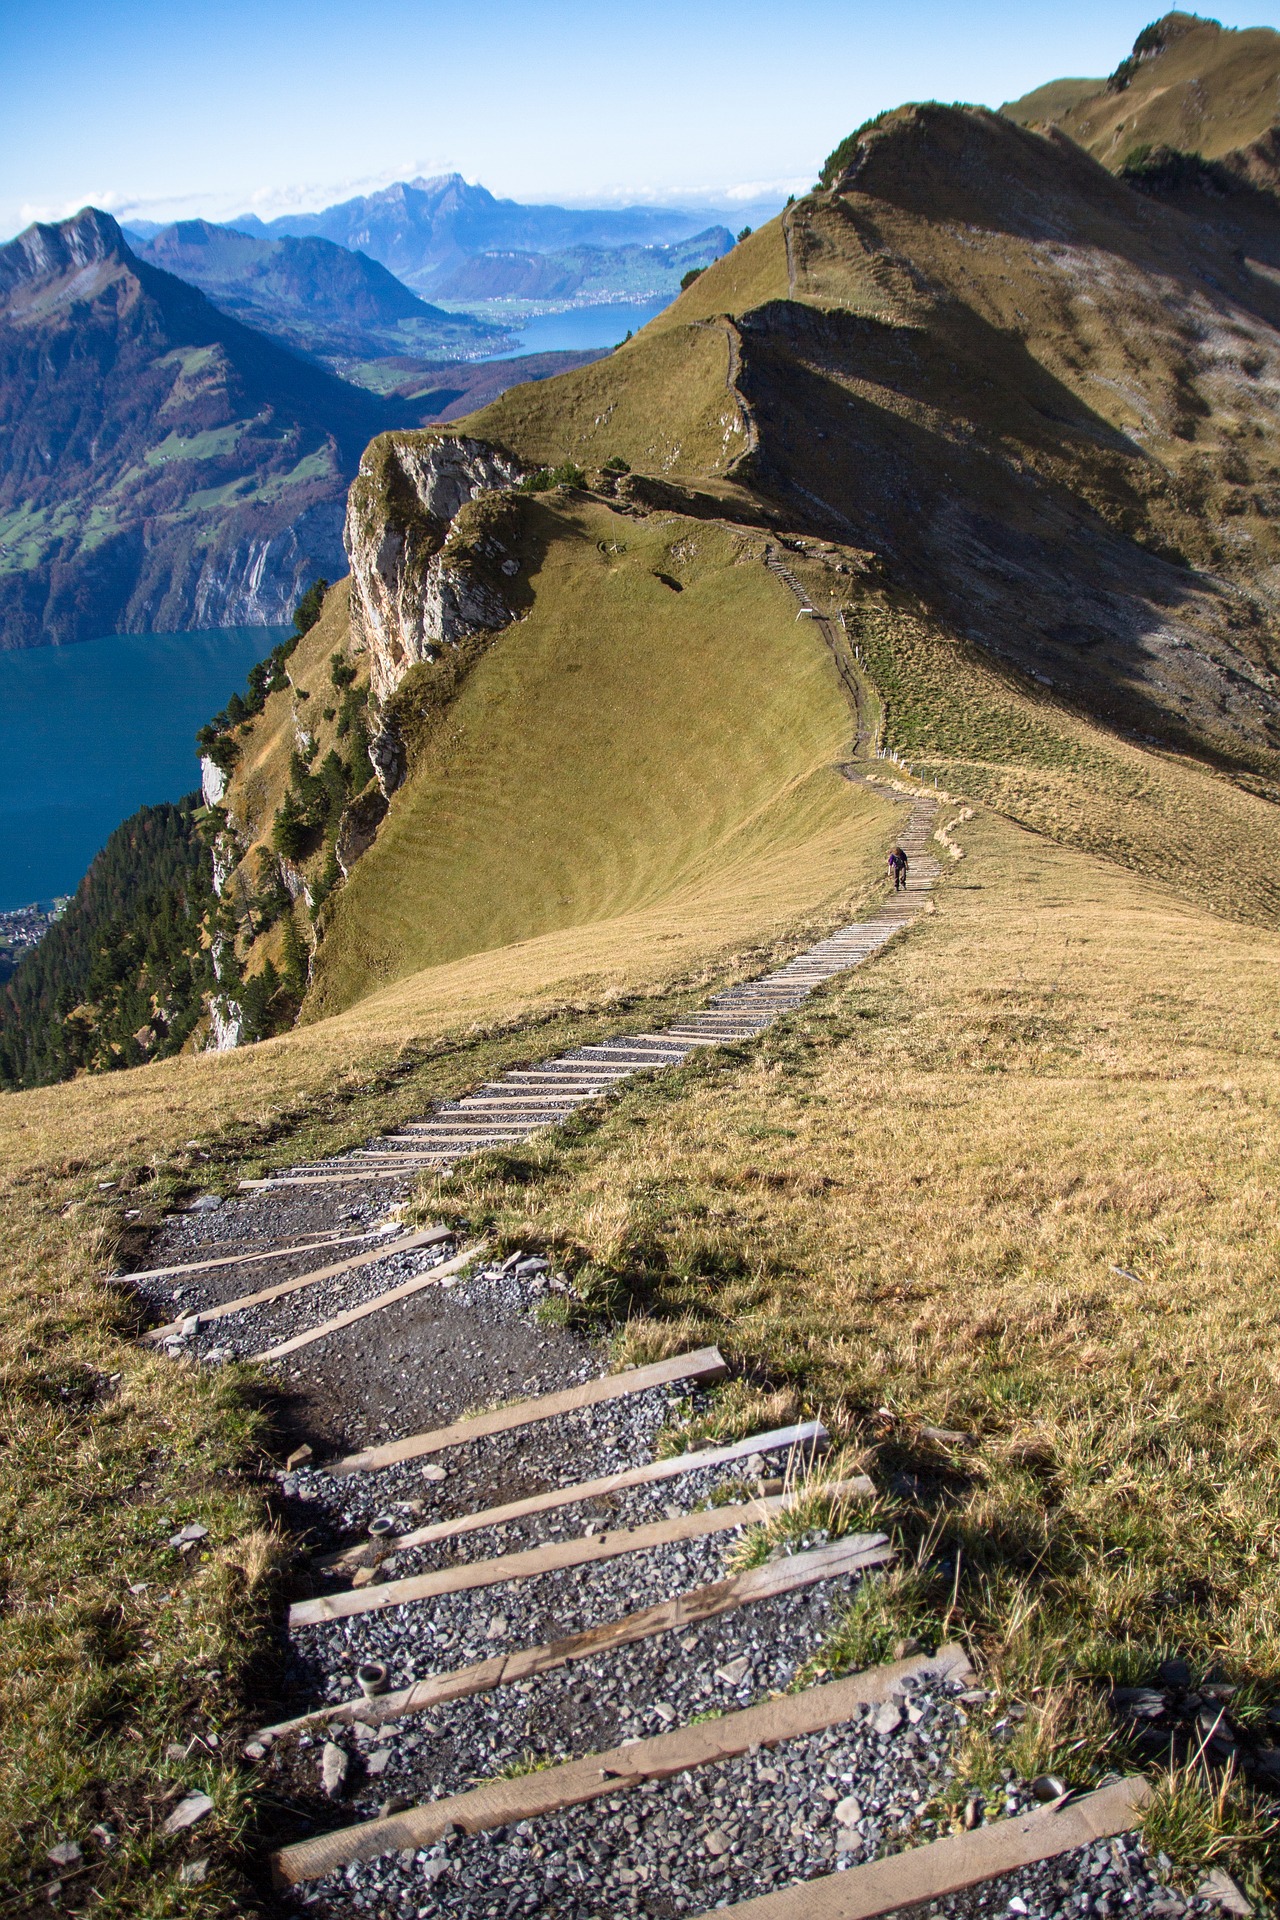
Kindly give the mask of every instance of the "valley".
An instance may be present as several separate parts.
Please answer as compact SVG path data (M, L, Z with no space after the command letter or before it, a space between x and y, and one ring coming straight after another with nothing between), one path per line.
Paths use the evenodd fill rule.
M1104 79L1050 79L1006 108L906 103L854 127L779 214L719 231L707 208L518 206L446 174L233 233L194 222L137 236L93 212L0 250L22 392L6 558L29 635L71 637L107 576L139 626L181 605L278 621L200 729L200 800L126 821L52 930L0 989L0 1167L10 1258L0 1302L5 1552L0 1681L18 1733L0 1745L0 1874L15 1912L586 1920L819 1920L927 1911L933 1920L1266 1920L1280 1895L1280 1616L1275 1599L1280 908L1280 207L1271 170L1280 34L1169 14ZM494 311L588 298L605 272L664 304L609 349L513 358ZM74 535L105 479L143 532ZM40 473L40 411L67 397L69 462Z

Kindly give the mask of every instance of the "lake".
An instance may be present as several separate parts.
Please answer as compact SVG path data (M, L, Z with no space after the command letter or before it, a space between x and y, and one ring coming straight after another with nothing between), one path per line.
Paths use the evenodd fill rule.
M198 632L111 636L74 645L0 651L0 912L73 891L110 831L141 805L180 798L200 785L194 734L245 683L249 667L268 653L287 629L257 627Z
M667 297L639 303L600 304L534 315L521 322L513 319L509 325L520 344L503 354L485 357L499 360L534 353L614 347L624 339L628 331L636 332L671 302Z

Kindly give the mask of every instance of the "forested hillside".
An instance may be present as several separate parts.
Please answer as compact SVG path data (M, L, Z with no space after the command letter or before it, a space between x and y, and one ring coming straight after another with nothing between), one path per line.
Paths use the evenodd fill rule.
M0 1085L11 1090L68 1078L79 1071L126 1067L179 1052L204 1012L204 998L214 979L204 940L204 923L214 904L209 853L195 823L198 794L177 803L142 808L115 830L93 862L64 915L23 959L0 991Z

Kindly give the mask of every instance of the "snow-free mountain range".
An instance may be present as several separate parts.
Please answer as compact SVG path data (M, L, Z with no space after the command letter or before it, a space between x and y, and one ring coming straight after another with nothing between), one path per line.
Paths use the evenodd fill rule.
M107 632L284 622L310 580L346 571L340 536L345 497L363 446L380 431L462 413L521 380L544 378L595 356L558 353L490 359L513 348L512 319L548 306L671 298L688 270L705 266L733 244L730 230L708 209L575 210L516 204L453 176L399 185L343 206L265 226L253 216L224 227L200 220L124 229L92 207L55 226L35 225L0 250L0 646L63 643ZM414 291L438 283L447 310Z

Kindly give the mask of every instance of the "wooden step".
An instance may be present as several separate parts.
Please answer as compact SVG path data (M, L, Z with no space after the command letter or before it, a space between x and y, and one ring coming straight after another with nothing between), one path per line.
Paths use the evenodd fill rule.
M346 1569L371 1562L380 1553L395 1553L442 1539L510 1522L560 1507L606 1497L629 1488L658 1483L759 1453L789 1450L798 1447L824 1448L830 1439L821 1421L812 1421L756 1435L719 1447L691 1450L584 1482L549 1490L501 1505L425 1525L376 1545L367 1540L340 1552L319 1558L315 1564ZM872 1497L874 1489L870 1480L865 1478L856 1488L858 1497Z
M443 1797L416 1808L311 1838L277 1851L271 1861L274 1879L281 1888L323 1876L353 1863L404 1849L431 1846L457 1826L469 1835L583 1804L697 1767L739 1756L752 1747L801 1737L844 1723L866 1705L889 1700L910 1676L921 1682L967 1679L971 1670L962 1648L948 1644L932 1659L918 1657L820 1685L797 1694L782 1694L758 1705L515 1778L493 1779L467 1792Z
M1136 1828L1152 1793L1149 1783L1140 1776L1131 1776L1078 1798L1070 1797L1030 1813L992 1823L729 1906L722 1904L697 1917L704 1920L727 1913L749 1920L866 1920L918 1906Z
M228 1265L245 1264L321 1250L372 1238L377 1229L292 1243L281 1243L271 1247L238 1254L226 1254L181 1264L102 1276L104 1283L113 1285L179 1276L184 1274L206 1271Z
M380 1294L373 1298L289 1339L249 1357L251 1365L277 1361L349 1325L438 1283L448 1275L456 1272L485 1252L484 1242L468 1247L455 1257Z
M668 1601L548 1644L497 1655L451 1672L439 1674L392 1693L325 1706L263 1728L250 1739L265 1740L316 1723L361 1723L378 1726L454 1699L485 1692L670 1631L682 1630L761 1600L801 1590L810 1585L884 1565L894 1557L892 1547L863 1548L848 1538L819 1549L784 1556L741 1574L697 1588Z
M709 1347L618 1373L598 1377L567 1388L460 1419L445 1427L365 1449L334 1461L326 1470L334 1477L393 1465L498 1433L669 1384L690 1381L709 1386L725 1378L729 1370L717 1347Z
M288 1609L289 1631L409 1604L444 1594L470 1591L609 1560L764 1522L792 1506L810 1491L807 1487L792 1493L762 1497L686 1513L634 1528L605 1530L562 1541L544 1542L538 1546L297 1602ZM866 1550L886 1544L885 1534L853 1535ZM850 1489L837 1481L829 1487L833 1497L841 1497Z
M145 1343L155 1344L172 1337L187 1319L195 1316L201 1326L234 1313L284 1297L330 1278L408 1252L452 1240L454 1235L451 1229L437 1226L400 1238L387 1240L379 1247L248 1295L202 1309L194 1309L164 1326L149 1330L140 1337Z

